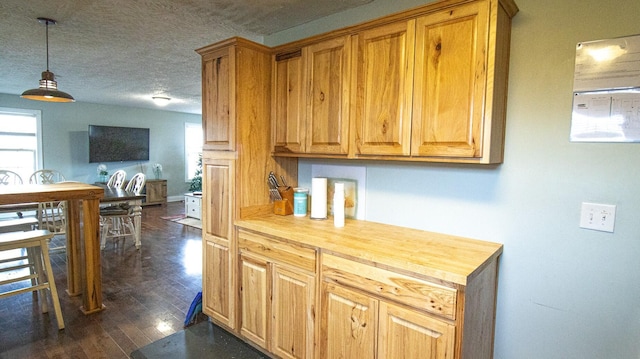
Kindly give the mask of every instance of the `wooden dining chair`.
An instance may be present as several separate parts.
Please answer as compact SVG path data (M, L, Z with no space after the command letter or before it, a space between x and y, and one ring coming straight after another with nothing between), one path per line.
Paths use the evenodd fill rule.
M136 248L140 249L140 238L136 238L137 228L134 220L135 214L133 208L125 203L119 206L112 206L101 208L100 213L101 239L101 249L106 248L106 240L109 238L120 238L123 242L126 237L134 237ZM137 173L131 179L125 187L125 191L140 195L144 188L146 181L146 176L142 173Z
M0 268L0 273L4 275L0 279L0 298L16 295L28 292L38 292L41 309L42 313L47 313L49 309L46 292L49 291L59 329L64 329L64 323L49 255L48 242L54 235L46 230L34 230L5 233L0 234L0 252L2 252L0 263L4 264ZM13 313L22 313L25 307L13 309ZM30 280L28 286L23 284Z
M120 188L122 188L125 182L126 176L126 172L123 170L118 170L112 174L107 183L107 187Z

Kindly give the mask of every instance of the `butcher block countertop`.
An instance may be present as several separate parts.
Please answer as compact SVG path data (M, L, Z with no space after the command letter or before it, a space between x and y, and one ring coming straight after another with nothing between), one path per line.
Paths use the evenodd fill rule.
M360 220L345 220L345 227L339 228L334 227L332 219L322 220L313 220L308 217L266 215L239 220L234 224L241 228L302 245L319 249L323 253L328 253L375 266L409 273L431 279L436 279L464 286L488 264L495 260L502 252L502 244L395 226Z

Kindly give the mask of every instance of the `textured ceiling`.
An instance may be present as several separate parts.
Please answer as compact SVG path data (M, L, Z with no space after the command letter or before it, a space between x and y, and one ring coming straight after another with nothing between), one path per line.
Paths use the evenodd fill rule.
M43 17L55 19L58 23L49 27L49 70L55 74L59 90L69 93L79 102L108 104L157 109L151 100L151 95L162 95L173 98L164 110L201 114L200 56L193 50L233 36L239 36L258 41L264 36L350 8L371 2L373 0L54 0L1 0L0 8L0 93L19 95L27 89L37 88L42 73L46 68L46 28L36 18Z

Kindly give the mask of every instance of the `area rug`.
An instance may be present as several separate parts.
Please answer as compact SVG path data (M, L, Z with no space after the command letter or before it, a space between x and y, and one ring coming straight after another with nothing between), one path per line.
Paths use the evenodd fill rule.
M202 225L201 220L194 218L188 217L180 219L174 220L174 222L193 227L197 228L202 229Z
M197 228L202 229L202 225L201 220L194 218L190 217L186 217L183 213L179 215L169 216L165 216L159 217L162 219L171 221L184 225Z
M187 216L184 214L178 214L180 215L166 216L161 216L160 218L164 220L168 220L173 221L185 218Z

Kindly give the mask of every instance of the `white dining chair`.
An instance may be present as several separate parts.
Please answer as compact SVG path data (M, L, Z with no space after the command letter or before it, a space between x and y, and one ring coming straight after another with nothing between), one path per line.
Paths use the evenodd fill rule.
M124 242L125 237L134 237L136 249L139 249L141 245L139 235L138 237L139 229L135 216L140 216L140 213L135 213L135 208L126 203L117 206L112 206L101 208L100 213L101 239L101 249L106 248L106 242L107 238L120 239ZM127 184L125 191L140 195L144 188L146 181L146 176L142 173L136 173Z
M63 174L57 170L43 169L42 170L38 170L32 173L29 178L29 184L50 184L62 182L66 180Z
M0 170L0 185L19 185L23 184L23 181L21 177L18 173L8 170Z
M38 221L38 228L49 231L55 235L65 235L67 230L66 213L66 201L60 201L58 202L44 202L38 203L38 209L36 214ZM52 184L66 181L65 176L57 170L45 169L34 171L29 178L29 184ZM50 248L53 252L65 250L65 246Z
M126 172L123 170L118 170L112 174L107 183L107 187L118 188L122 188L125 182L126 176Z
M23 180L19 174L10 170L0 170L0 185L23 185ZM6 221L1 221L4 222L0 224L0 232L10 231L14 226ZM16 214L19 220L18 222L25 222L22 219L23 215L21 211L17 211ZM20 226L24 223L19 223Z

